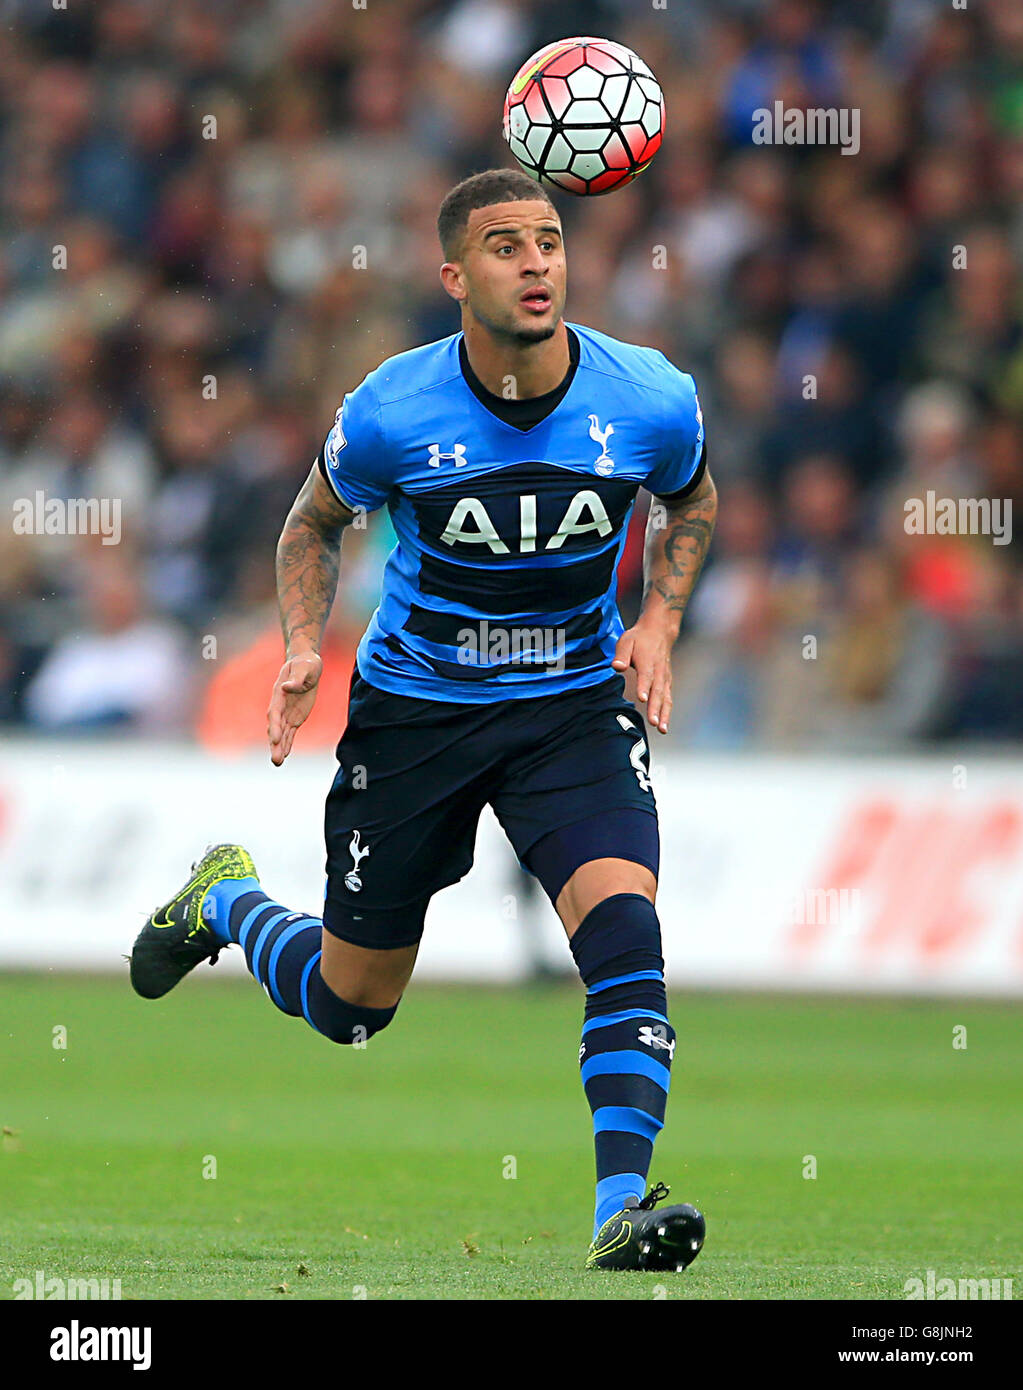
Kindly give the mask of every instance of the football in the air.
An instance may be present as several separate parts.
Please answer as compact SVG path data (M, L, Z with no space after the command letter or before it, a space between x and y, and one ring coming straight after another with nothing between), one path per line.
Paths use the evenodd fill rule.
M627 184L645 169L663 141L664 103L661 88L647 65L628 47L603 38L575 37L549 44L530 57L512 80L504 103L503 130L511 151L524 170L538 181L577 195L607 194Z

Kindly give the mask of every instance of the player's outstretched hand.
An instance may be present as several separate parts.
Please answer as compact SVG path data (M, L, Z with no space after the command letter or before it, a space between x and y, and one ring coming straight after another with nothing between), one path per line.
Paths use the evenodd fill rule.
M268 736L272 764L281 766L291 750L296 732L312 710L322 669L322 659L316 652L306 652L291 658L283 665L274 684L268 714Z
M614 670L625 673L631 666L636 672L636 694L640 702L646 705L646 717L649 723L663 734L668 732L672 705L671 690L671 656L672 642L668 635L655 627L646 627L638 624L622 634L618 641L612 664Z

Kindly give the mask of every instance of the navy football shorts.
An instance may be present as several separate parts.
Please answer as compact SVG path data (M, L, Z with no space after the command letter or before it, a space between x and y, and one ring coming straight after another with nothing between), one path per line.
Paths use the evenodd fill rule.
M649 772L649 748L643 717L623 698L624 678L616 673L599 685L547 696L464 704L413 698L385 692L367 683L356 670L353 674L347 726L336 751L340 765L326 803L327 884L323 924L334 936L363 945L389 949L419 941L426 905L433 893L460 880L471 868L479 816L489 802L521 862L535 872L553 899L576 864L603 857L622 857L646 864L657 875L657 812ZM562 836L547 837L571 827L573 862L564 867Z

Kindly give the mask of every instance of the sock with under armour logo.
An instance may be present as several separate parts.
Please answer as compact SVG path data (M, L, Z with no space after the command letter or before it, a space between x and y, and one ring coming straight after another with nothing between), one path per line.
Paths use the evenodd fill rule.
M290 910L269 898L253 878L217 882L203 897L203 920L220 942L241 944L249 970L266 991L273 1003L286 1014L304 1018L314 1029L335 1042L360 1044L389 1024L398 1007L382 1008L348 1004L331 990L320 974L322 919Z
M626 1199L644 1197L654 1141L663 1124L676 1036L667 1019L659 922L653 905L640 894L617 894L599 903L583 920L569 942L587 992L580 1058L582 1080L593 1118L597 1178L593 1234L622 1207Z

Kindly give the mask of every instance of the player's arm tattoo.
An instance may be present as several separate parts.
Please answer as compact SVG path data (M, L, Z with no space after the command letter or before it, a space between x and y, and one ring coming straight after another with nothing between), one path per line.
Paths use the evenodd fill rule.
M692 494L679 501L654 501L647 524L644 561L644 611L660 603L669 614L674 615L674 626L679 624L705 559L713 533L717 512L717 492L708 470Z
M319 651L323 631L337 588L342 533L355 516L336 498L315 463L289 513L279 540L276 553L276 575L279 609L286 650L289 657L303 651Z

